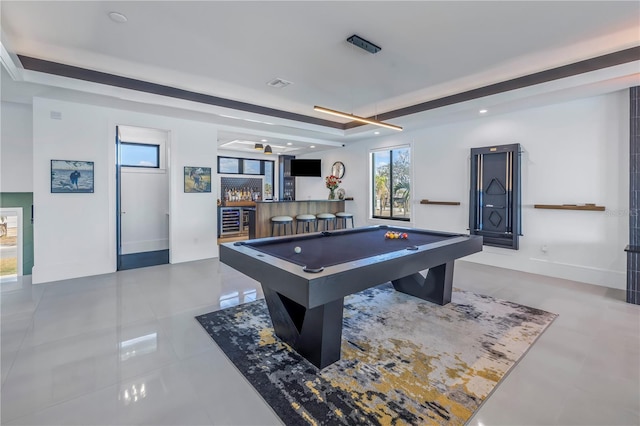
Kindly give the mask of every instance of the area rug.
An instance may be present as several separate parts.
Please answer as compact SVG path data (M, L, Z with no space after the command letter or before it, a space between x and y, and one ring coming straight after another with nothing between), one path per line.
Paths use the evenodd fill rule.
M498 384L522 357L557 315L518 304L454 289L451 304L440 306L396 291L389 283L345 298L341 360L321 370L312 365L275 336L265 302L261 300L195 317L233 363L287 425L352 425L356 424L389 425L454 425L466 423Z

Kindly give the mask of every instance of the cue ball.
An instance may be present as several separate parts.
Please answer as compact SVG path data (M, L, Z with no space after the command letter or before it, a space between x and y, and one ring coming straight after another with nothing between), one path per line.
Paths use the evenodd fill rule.
M297 245L294 249L294 252L297 253L301 253L302 249L298 246Z

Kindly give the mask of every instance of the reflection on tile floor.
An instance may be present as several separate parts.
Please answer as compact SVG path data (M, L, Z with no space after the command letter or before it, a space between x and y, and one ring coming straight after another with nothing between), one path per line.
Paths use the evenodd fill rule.
M1 286L1 423L9 425L92 424L170 424L277 425L280 421L196 322L193 316L263 297L259 283L214 260L166 265L32 286L28 276L9 286ZM457 261L454 286L561 314L472 419L470 425L594 424L599 425L640 425L640 307L624 303L624 291Z

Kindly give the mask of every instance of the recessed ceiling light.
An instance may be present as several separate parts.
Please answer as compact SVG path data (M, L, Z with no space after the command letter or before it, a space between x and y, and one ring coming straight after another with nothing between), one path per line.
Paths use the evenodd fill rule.
M315 148L315 145L311 145L310 148Z
M486 109L483 109L479 110L479 112L480 114L484 114L488 112L488 110Z
M288 141L287 146L289 146L293 145L290 141L289 143Z
M261 142L267 142L267 139L261 139Z
M111 20L117 23L126 23L128 20L128 18L123 14L116 12L110 12L108 15Z
M374 133L375 135L379 135L381 133L379 131L375 131Z

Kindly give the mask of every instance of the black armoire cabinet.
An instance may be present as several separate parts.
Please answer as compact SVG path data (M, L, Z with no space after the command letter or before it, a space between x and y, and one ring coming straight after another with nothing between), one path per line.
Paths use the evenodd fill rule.
M521 223L520 144L515 144L471 149L471 168L469 225L471 234L483 236L484 245L495 246L517 250L519 246L518 238L521 234Z
M279 155L279 199L284 201L289 200L295 200L295 177L291 176L291 160L295 158L295 156Z

